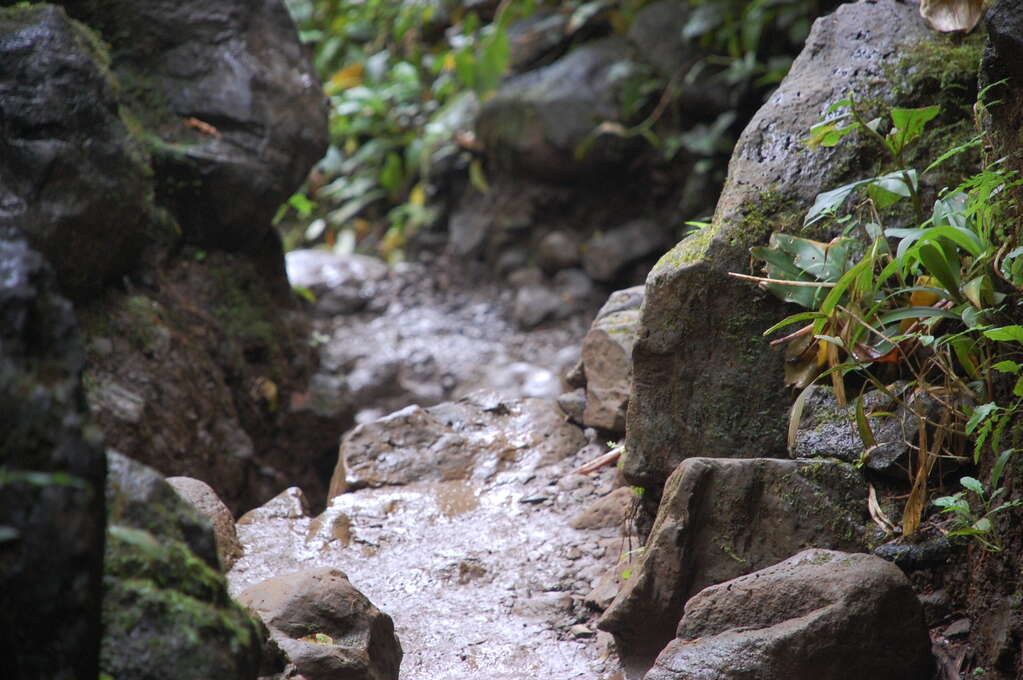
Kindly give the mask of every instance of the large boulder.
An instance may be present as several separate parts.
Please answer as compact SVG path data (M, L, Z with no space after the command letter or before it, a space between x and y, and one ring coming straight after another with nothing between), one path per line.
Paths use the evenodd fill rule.
M151 172L143 146L131 134L118 108L117 85L109 70L109 58L97 36L85 26L69 19L61 8L42 4L0 9L0 82L4 83L0 103L0 227L14 226L26 233L33 247L47 256L65 291L78 297L97 291L105 282L129 270L147 239L152 209Z
M799 232L804 215L818 193L869 175L880 152L867 136L850 136L835 148L810 150L801 141L830 105L853 92L870 115L880 115L889 105L930 105L954 83L963 85L962 93L973 90L979 47L975 40L960 45L928 30L913 6L889 0L844 4L834 14L816 21L804 49L784 81L743 132L730 163L729 176L711 225L683 240L657 263L646 280L646 297L634 358L634 390L628 414L628 455L623 465L626 478L635 485L660 486L679 462L689 456L785 456L785 415L790 401L784 387L782 354L772 351L760 333L792 311L746 282L729 277L727 273L747 271L750 246L763 244L773 231ZM952 104L946 106L945 133L959 129L968 137L966 111ZM936 141L923 140L919 147L933 155L949 141L944 137ZM835 234L823 227L813 236L828 239Z
M172 211L190 241L205 247L239 250L257 245L269 231L272 214L303 181L308 170L326 151L326 99L282 0L243 2L236 0L66 0L62 3L70 14L97 29L111 46L113 70L122 83L122 94L150 144L156 176L158 201Z
M663 650L644 680L690 680L694 678L737 680L748 678L811 678L822 680L844 680L848 678L870 678L878 680L924 680L931 677L933 663L922 608L908 580L897 567L875 556L813 549L802 552L779 564L705 589L688 601L676 638Z
M629 78L636 75L638 70L629 44L624 38L612 37L580 47L550 65L511 78L484 104L476 121L476 135L499 166L514 173L560 180L623 163L629 145L623 137L612 135L596 137L585 155L577 155L576 151L603 121L620 121L619 95Z
M864 551L867 488L859 473L849 465L831 461L814 462L770 459L734 459L690 458L683 462L668 480L651 534L635 568L600 621L600 627L614 634L624 657L652 658L673 636L687 600L703 588L775 564L809 546Z
M401 646L395 634L391 617L377 609L363 594L353 587L344 573L336 569L322 567L271 578L249 587L238 597L244 604L260 615L277 643L306 680L332 680L336 678L355 680L397 680L402 656Z
M577 452L587 442L580 429L567 423L554 403L542 399L502 400L490 393L478 393L455 402L448 402L427 409L411 406L373 422L357 426L342 439L336 468L330 484L329 499L350 488L408 484L415 481L486 480L514 465L518 468L534 467L559 461Z
M0 655L4 660L4 676L13 680L97 678L98 668L102 558L104 547L104 481L106 465L98 431L89 426L81 383L83 353L71 305L59 295L52 271L22 237L8 227L0 226L0 485Z
M259 671L265 634L259 622L229 597L225 579L220 572L213 532L208 522L155 471L113 452L107 487L108 518L108 542L104 562L103 629L101 669L116 678L143 677L164 680L223 678L227 680L253 680Z

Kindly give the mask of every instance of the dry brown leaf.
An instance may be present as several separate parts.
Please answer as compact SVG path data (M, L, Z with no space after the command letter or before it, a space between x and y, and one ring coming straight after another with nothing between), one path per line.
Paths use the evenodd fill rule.
M976 26L983 12L983 0L921 0L919 13L934 30L941 32L951 32L960 31L968 33Z

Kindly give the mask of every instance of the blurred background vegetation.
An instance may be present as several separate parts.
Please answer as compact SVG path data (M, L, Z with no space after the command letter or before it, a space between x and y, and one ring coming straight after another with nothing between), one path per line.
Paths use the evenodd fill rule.
M487 159L472 133L472 119L482 102L493 96L504 78L546 65L587 41L627 32L635 15L649 0L330 0L286 0L331 100L330 148L301 191L282 206L275 219L289 249L323 244L340 252L375 252L392 260L402 258L410 239L429 229L444 229L450 185L460 182L487 191ZM754 112L786 73L816 17L839 3L823 0L677 0L690 6L681 39L700 48L701 59L681 65L671 78L648 68L633 75L619 97L624 124L616 125L615 134L642 137L669 164L683 150L696 171L721 184L734 141ZM679 93L698 80L727 102L708 120L679 111ZM528 33L530 49L519 49Z

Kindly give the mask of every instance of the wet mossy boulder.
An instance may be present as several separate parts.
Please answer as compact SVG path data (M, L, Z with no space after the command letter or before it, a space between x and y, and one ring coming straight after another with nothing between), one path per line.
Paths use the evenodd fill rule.
M325 154L327 142L327 101L282 0L141 0L67 0L62 3L69 14L95 28L111 47L112 69L121 82L121 94L153 156L158 201L178 219L187 239L198 245L235 251L257 246L269 230L274 211L299 187L310 167Z
M208 521L178 495L168 483L152 469L112 452L107 490L109 522L104 563L102 671L116 678L144 677L159 680L256 679L267 632L255 618L229 597L226 581L221 574L213 533Z
M69 19L62 8L39 3L31 6L0 9L0 198L0 226L16 227L27 234L33 247L47 256L66 292L77 297L88 296L131 267L148 237L152 211L151 170L143 146L133 135L119 113L118 86L109 69L109 56L96 34L82 24Z
M688 599L704 588L777 563L809 546L857 552L867 550L867 485L855 467L835 461L803 461L768 459L720 459L696 457L685 460L668 480L649 539L615 599L599 621L599 627L614 634L621 655L650 661L673 636Z
M258 674L264 639L262 628L245 609L230 599L222 576L188 549L183 542L158 538L146 531L113 524L109 529L104 581L102 671L116 678L146 677L155 680L176 680L220 678L227 680L254 680Z
M84 353L71 305L59 295L53 272L17 231L0 225L0 652L4 677L13 680L74 680L97 677L104 526L104 455L99 432L89 425L81 382Z
M923 140L918 146L934 156L953 145L950 131L970 137L969 113L980 54L976 38L964 45L929 30L912 6L889 0L842 5L833 15L816 20L805 47L782 84L744 130L731 159L728 178L711 224L685 239L663 257L646 278L646 297L634 352L634 385L627 418L627 452L623 471L631 484L659 487L678 464L688 456L786 456L785 428L790 396L784 385L782 353L773 351L761 332L797 309L787 307L749 283L728 276L729 271L749 273L749 247L765 243L773 231L784 231L828 240L837 234L828 227L802 232L803 217L818 193L874 174L881 165L880 150L867 138L851 134L837 147L810 150L802 141L829 106L853 92L869 116L882 114L889 106L920 106L942 102L944 116L937 125L945 136ZM964 103L943 101L952 92L965 93Z

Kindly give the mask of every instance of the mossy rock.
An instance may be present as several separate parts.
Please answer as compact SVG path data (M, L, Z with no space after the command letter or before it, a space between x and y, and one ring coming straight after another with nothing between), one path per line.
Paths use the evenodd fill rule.
M976 91L976 38L960 44L929 30L913 7L890 0L843 5L833 14L818 20L788 76L743 132L730 163L729 176L710 225L686 238L658 262L647 278L646 299L634 353L634 384L627 421L627 456L623 464L626 480L640 486L660 486L681 460L694 455L718 457L786 456L786 416L792 398L784 386L782 353L773 351L761 332L794 311L748 282L729 277L729 272L751 273L749 247L765 243L773 231L782 231L827 241L837 235L838 226L828 222L804 231L803 218L818 193L884 170L880 151L866 136L849 135L836 147L811 150L802 141L830 105L852 93L868 115L878 115L892 106L944 105L928 150L935 156L943 150L934 144L955 144L969 138L970 115L959 98ZM915 69L906 65L918 57Z
M159 538L148 532L128 527L114 525L109 527L105 563L101 670L115 678L147 678L153 680L206 680L213 678L228 680L252 680L258 673L265 630L249 612L229 598L225 579L179 541Z

